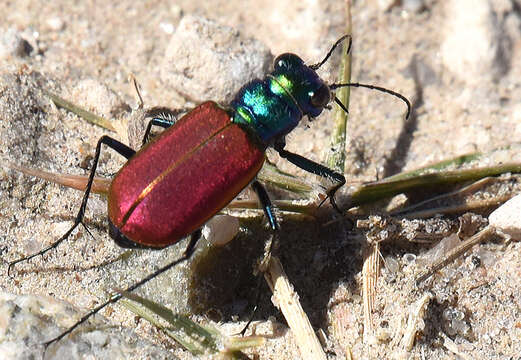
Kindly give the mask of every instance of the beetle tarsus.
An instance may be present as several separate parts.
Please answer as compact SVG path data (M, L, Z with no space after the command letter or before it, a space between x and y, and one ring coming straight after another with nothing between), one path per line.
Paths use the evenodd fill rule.
M59 239L47 247L43 249L36 253L18 259L13 261L8 264L8 276L11 276L11 272L15 265L20 262L27 261L35 257L44 255L46 253L51 250L55 248L62 242L67 239L75 228L79 225L80 221L79 222L77 218L76 220L72 227Z
M335 201L334 196L337 190L345 184L346 182L344 175L318 163L297 154L288 151L284 149L283 145L279 144L275 144L275 149L279 154L279 155L298 167L313 174L326 178L331 179L337 183L332 189L327 192L327 197L321 202L319 206L323 204L323 202L329 198L334 209L341 214L344 214L338 207Z

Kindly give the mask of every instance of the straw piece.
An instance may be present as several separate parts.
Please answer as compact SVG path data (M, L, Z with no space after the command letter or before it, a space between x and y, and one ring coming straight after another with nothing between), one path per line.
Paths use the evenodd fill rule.
M265 274L265 278L273 293L272 301L282 312L289 326L293 333L303 359L314 360L326 360L327 358L313 329L307 316L301 306L298 295L294 290L286 275L278 258L272 256Z

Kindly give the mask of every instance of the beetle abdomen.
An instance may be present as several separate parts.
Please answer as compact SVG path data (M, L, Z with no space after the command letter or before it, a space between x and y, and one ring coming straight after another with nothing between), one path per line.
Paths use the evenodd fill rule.
M195 108L144 148L150 150L137 152L118 173L111 184L108 203L109 219L125 236L137 244L153 247L163 247L174 243L197 229L217 212L228 204L255 176L264 162L264 149L258 147L240 126L232 123L229 114L213 102L206 102Z

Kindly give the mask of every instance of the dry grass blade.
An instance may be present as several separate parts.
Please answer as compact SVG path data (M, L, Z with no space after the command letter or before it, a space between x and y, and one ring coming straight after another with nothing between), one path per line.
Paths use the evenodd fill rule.
M407 327L404 333L404 337L402 339L402 344L406 351L410 351L412 349L418 328L418 324L425 314L425 310L428 303L429 303L433 296L431 293L426 293L423 297L414 304L409 314L407 323Z
M442 194L404 208L390 212L394 216L405 216L409 218L423 218L432 217L438 214L450 214L470 212L482 212L486 209L494 208L508 200L515 194L521 192L521 177L518 175L507 175L509 176L491 177L487 177L479 180L458 190Z
M437 271L441 269L453 261L462 254L473 247L473 246L486 240L490 238L496 231L494 227L489 226L484 229L452 249L441 259L435 262L430 265L418 276L416 280L416 284L419 284L428 278Z
M126 298L121 300L121 304L130 310L153 324L175 340L194 355L219 355L231 359L247 359L248 357L239 350L253 347L257 347L265 343L264 337L256 336L233 338L229 338L221 333L215 328L208 326L204 327L194 322L186 316L174 313L169 309L162 305L132 293L124 291L118 291Z
M77 115L91 123L112 131L116 131L116 130L110 121L93 113L78 106L62 98L57 95L45 90L42 91L53 101L56 106L63 108Z
M477 181L484 178L492 176L498 176L507 173L521 173L521 163L510 163L487 167L424 174L412 177L408 177L396 179L396 177L388 178L375 182L354 186L347 190L347 194L340 205L344 208L359 206L403 193L419 190L425 191L427 189L439 189L445 186L453 186L456 184L471 181Z
M364 261L362 272L363 284L363 294L364 316L364 343L373 336L373 327L372 314L374 307L377 290L377 283L379 275L381 254L379 252L379 243L375 242L368 257Z
M88 176L82 175L76 175L52 173L47 171L42 170L12 163L6 165L11 169L21 172L26 175L35 177L68 187L83 191L84 191L88 180ZM109 190L111 179L107 179L99 177L95 177L91 190L92 193L101 194L107 194Z
M273 302L282 312L289 326L293 333L303 359L312 360L326 360L327 358L313 329L307 316L301 306L298 295L294 290L286 275L278 258L272 256L265 274L265 278L273 293Z

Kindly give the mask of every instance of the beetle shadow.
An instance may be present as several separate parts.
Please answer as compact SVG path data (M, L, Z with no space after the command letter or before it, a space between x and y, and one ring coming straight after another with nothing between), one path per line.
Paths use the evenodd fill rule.
M407 70L407 74L413 78L415 85L415 93L413 97L414 101L411 107L411 112L409 118L404 120L403 124L394 146L389 155L385 157L385 161L381 175L382 178L388 177L396 174L402 171L414 139L414 134L418 127L418 116L417 109L421 107L424 102L423 97L423 84L422 75L419 68L423 64L419 64L419 60L414 57L409 64Z
M350 221L338 222L325 228L320 221L289 219L285 217L281 223L281 230L278 236L280 245L274 254L278 256L290 281L298 295L304 310L315 328L324 328L327 323L327 310L332 295L339 283L353 284L353 278L362 268L361 243L349 239ZM258 279L253 274L253 267L263 254L264 242L270 235L261 219L246 220L247 232L240 234L224 247L214 249L215 253L208 256L208 261L201 262L194 271L191 288L190 305L194 312L207 315L216 321L229 321L238 316L244 321L248 321L256 301ZM285 323L283 316L273 305L270 299L272 294L263 279L257 309L253 320L265 320L274 315L280 323ZM352 289L352 293L358 293L359 289Z

